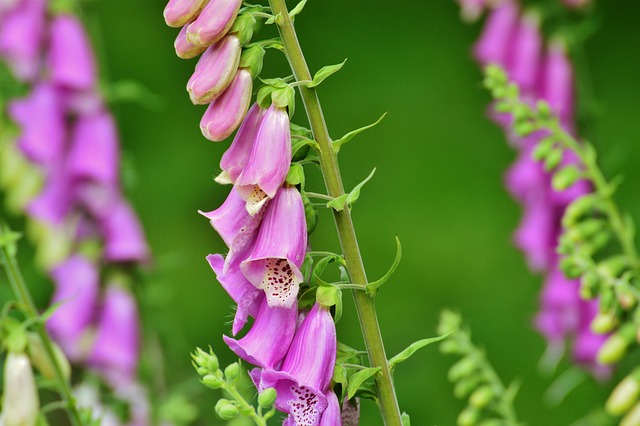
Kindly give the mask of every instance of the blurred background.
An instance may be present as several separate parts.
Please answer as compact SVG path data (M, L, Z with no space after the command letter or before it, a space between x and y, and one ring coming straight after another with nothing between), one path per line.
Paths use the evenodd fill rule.
M380 125L360 136L341 151L342 174L347 188L355 186L377 166L375 178L367 185L353 211L362 253L370 278L383 275L395 255L395 234L403 243L403 262L376 299L388 355L393 355L417 339L434 336L438 315L443 308L459 309L472 329L475 342L484 347L502 379L523 382L515 404L520 418L532 425L570 425L603 403L612 385L587 379L557 408L544 402L543 394L570 364L564 361L553 375L540 375L537 367L547 345L531 325L537 307L541 279L528 271L523 257L512 245L512 233L519 220L520 208L503 187L504 172L515 158L500 129L485 118L489 95L482 89L480 72L469 53L480 31L480 23L469 25L460 22L458 6L451 0L409 1L311 0L296 21L299 38L312 71L348 58L346 66L318 89L331 135L336 138L353 129L374 122L385 110L390 113ZM212 346L225 365L235 359L220 338L230 331L231 303L204 259L208 253L224 252L223 243L196 210L212 210L221 204L229 191L212 182L219 169L218 162L229 142L211 143L201 136L198 124L205 107L191 106L185 86L196 62L177 59L172 46L177 30L166 27L162 18L163 0L112 0L92 2L87 8L90 30L101 54L103 74L112 82L135 79L155 94L150 108L133 103L115 105L126 162L124 171L130 197L142 218L155 258L154 270L147 272L139 290L148 329L159 337L165 371L156 362L147 362L147 374L166 377L167 388L188 390L191 401L201 406L210 426L224 423L214 415L215 393L198 385L188 354L197 346ZM640 220L640 78L640 9L635 1L612 0L598 3L599 31L585 45L598 108L590 129L607 176L625 175L617 199ZM410 414L413 425L452 425L465 403L455 399L445 373L454 360L429 346L398 368L395 377L401 409ZM354 347L363 347L351 297L345 297L345 313L338 325L338 339ZM333 219L324 211L310 244L317 250L338 250ZM20 260L43 306L49 295L47 280L28 268L30 250L24 246ZM268 51L262 78L290 75L287 64L280 52ZM371 426L382 424L373 405L364 401L361 424ZM320 174L309 169L307 186L310 191L323 192ZM307 124L300 102L293 122ZM258 35L266 38L275 29L266 27ZM149 359L159 358L156 347L147 354Z

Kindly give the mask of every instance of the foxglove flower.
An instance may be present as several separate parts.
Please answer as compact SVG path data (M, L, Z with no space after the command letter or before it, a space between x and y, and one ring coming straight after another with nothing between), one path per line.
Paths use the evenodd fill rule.
M75 191L71 181L64 170L58 169L50 173L49 179L42 191L36 198L31 201L27 207L27 211L30 216L49 225L62 225L73 210L75 199Z
M571 130L573 119L574 106L573 105L573 67L566 53L566 49L563 43L559 41L555 41L548 46L544 68L542 92L542 98L548 102L551 107L558 115L562 124L566 126Z
M263 119L267 110L259 107L257 103L251 107L237 133L231 145L223 155L221 159L220 166L227 178L233 183L235 182L245 168L257 137Z
M317 424L320 426L343 426L345 425L341 419L340 406L338 399L333 390L329 390L326 394L328 405L322 416L321 421ZM307 425L312 423L297 423L295 419L290 414L283 422L282 426L298 426L302 424Z
M596 300L587 301L581 299L578 306L580 317L573 344L572 353L573 358L577 363L586 367L598 378L605 378L609 377L612 371L611 366L606 366L598 363L597 359L597 355L603 345L610 336L609 334L600 334L594 333L591 329L591 323L596 316L599 310L599 302Z
M533 94L538 82L542 49L542 37L539 27L539 17L534 13L528 13L521 18L518 26L513 48L511 64L508 71L510 79L517 83L525 96L531 97Z
M277 367L286 355L294 335L296 326L297 308L295 304L290 308L270 307L264 297L254 323L248 333L238 340L226 336L222 336L225 342L233 352L246 361L259 367L272 369Z
M198 15L204 6L209 0L169 0L169 1L164 10L163 15L168 26L173 27L180 27L193 21Z
M474 54L476 58L481 64L486 65L492 63L496 63L503 66L507 64L510 47L516 27L518 18L519 10L515 1L511 0L505 0L498 5L495 9L491 11L480 38L474 47Z
M542 271L549 267L551 261L554 257L557 244L557 235L559 228L558 217L558 213L550 203L544 198L525 204L525 211L514 237L516 245L525 253L530 268L535 271Z
M568 337L577 330L579 323L580 315L579 306L580 302L579 293L579 284L574 280L567 279L561 271L557 269L553 269L548 276L545 283L541 298L541 310L535 321L537 329L551 342L560 342Z
M187 36L187 28L188 27L184 26L179 33L174 43L174 46L177 56L183 59L189 59L193 58L197 56L206 50L207 46L198 46L188 41Z
M30 361L27 355L23 353L18 353L10 351L6 358L4 369L4 375L3 398L2 403L3 411L1 420L3 426L36 426L40 407L38 393Z
M53 82L60 86L82 91L92 89L96 83L96 68L92 50L84 28L77 18L71 15L62 14L55 17L51 23L49 58L49 65Z
M208 46L223 38L232 26L238 13L243 0L210 0L204 8L197 18L187 28L187 36L189 41L196 45L203 46Z
M101 372L114 387L118 387L129 384L133 381L137 367L139 351L139 327L137 307L133 296L127 291L113 284L106 289L102 308L98 322L95 341L88 359L89 364Z
M107 261L114 262L146 262L149 258L149 250L143 232L141 225L135 213L129 204L124 199L119 199L111 207L100 220L100 227L105 239L105 245L104 256Z
M45 24L45 16L47 4L46 0L23 0L4 17L0 29L0 54L4 57L14 73L21 80L30 81L36 78L40 69L39 58Z
M196 66L193 74L187 84L187 89L189 93L191 101L195 104L207 104L222 94L231 83L237 70L241 54L241 46L238 38L234 35L229 35L215 44L209 47L201 56Z
M516 161L510 168L506 175L505 182L508 189L512 196L522 203L534 202L544 196L547 192L551 184L549 174L545 172L543 165L532 157L532 147L524 147L520 152Z
M230 86L226 89L222 95L212 101L201 120L200 125L201 130L204 137L212 141L221 141L227 138L232 132L236 130L242 121L250 105L253 79L249 70L245 68L240 68L236 74Z
M323 413L328 407L327 393L334 367L336 356L336 336L335 325L331 316L327 309L315 304L296 333L288 353L279 372L267 369L262 372L260 379L260 389L272 387L277 391L276 407L280 410L289 414L295 424L314 426L319 424Z
M273 198L285 179L289 169L291 160L291 141L289 117L285 110L274 105L271 105L262 121L254 144L246 164L235 183L239 193L247 202L247 209L251 215L257 213L267 200Z
M51 302L60 304L46 323L47 328L51 334L60 345L69 358L73 361L80 361L84 356L86 351L83 345L83 338L94 318L94 314L97 304L99 288L99 277L97 266L87 259L79 255L74 255L52 270L51 275L55 283L55 291Z
M295 187L286 185L278 191L276 196L269 205L258 234L254 248L249 258L241 263L242 271L248 280L256 287L265 291L269 305L273 307L291 307L295 303L299 285L304 279L299 269L304 260L307 243L306 225L303 202L299 193Z

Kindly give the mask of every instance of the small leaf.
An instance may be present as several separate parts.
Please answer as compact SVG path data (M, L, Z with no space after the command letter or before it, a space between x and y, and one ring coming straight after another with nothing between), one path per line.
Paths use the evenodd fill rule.
M293 163L290 167L289 171L286 177L286 182L291 185L301 185L304 189L305 177L304 170L303 166L298 163Z
M279 23L282 18L281 13L276 14L278 15L274 15L267 19L265 22L266 25L270 25L274 23Z
M402 426L410 426L410 419L409 415L405 412L403 412L401 416Z
M375 368L366 368L357 372L350 376L347 388L347 398L351 399L354 395L360 388L366 380L372 377L380 371L380 366Z
M316 295L316 301L321 305L326 307L330 307L336 305L339 298L341 298L341 291L338 287L331 285L320 285L317 290Z
M451 334L451 332L437 337L432 338L428 338L419 340L413 343L408 347L404 350L389 360L389 367L392 372L396 365L407 360L409 358L416 352L420 349L433 343L435 343L444 339Z
M373 297L376 293L377 289L381 287L390 278L397 268L400 263L402 255L402 249L400 241L397 235L396 240L397 247L396 256L391 267L385 275L379 279L366 285L366 292Z
M326 79L337 72L343 67L347 60L346 58L342 63L333 65L326 66L320 69L314 76L311 82L305 85L311 89L312 88L317 86L323 82Z
M363 132L375 126L381 122L387 114L386 111L377 121L371 124L352 131L346 134L337 140L333 141L332 145L335 152L338 153L342 145L348 142L354 137Z
M287 85L284 87L275 89L271 94L271 99L272 103L278 107L283 108L288 108L290 118L292 116L295 110L295 91L292 86Z
M354 188L348 195L346 201L350 209L352 205L356 202L360 195L360 192L363 186L372 178L376 171L376 168L374 168L367 178L366 178L361 182L357 185Z
M332 375L332 380L337 383L342 384L343 391L343 393L346 388L347 380L347 374L346 370L342 365L338 364L336 364L334 368L333 377Z
M335 209L336 211L340 211L344 210L347 200L347 198L349 194L342 194L342 195L328 202L327 203L327 207Z
M301 0L289 13L289 15L293 21L295 18L295 16L302 12L307 2L307 0Z
M343 343L338 342L337 346L337 350L336 363L360 363L360 357L363 351L359 351Z

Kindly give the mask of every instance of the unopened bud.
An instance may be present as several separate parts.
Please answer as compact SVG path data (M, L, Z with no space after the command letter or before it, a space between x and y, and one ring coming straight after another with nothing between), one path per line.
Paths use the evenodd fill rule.
M215 409L218 415L224 420L231 420L235 418L239 414L239 410L237 406L232 402L225 399L221 399L216 403Z
M448 373L448 379L453 382L458 380L469 375L474 372L477 366L477 363L475 359L467 356L454 364L450 369Z
M233 380L237 379L240 373L240 367L238 363L237 362L231 364L225 368L224 373L227 379L232 380Z
M457 419L457 426L472 426L476 424L481 414L479 410L475 407L469 406L463 410L460 414Z
M224 384L224 380L218 376L213 374L208 374L203 377L201 381L206 386L211 389L217 389L221 388Z
M471 392L479 386L482 381L482 377L478 375L474 376L468 377L461 380L455 385L453 393L455 397L459 398L463 398L470 394Z
M219 363L217 358L215 354L211 354L208 359L207 362L207 367L211 373L212 373L216 372L219 368Z
M622 328L616 333L609 337L609 338L600 349L597 356L597 361L601 364L612 364L620 360L626 353L629 345L635 337L635 330L633 324L629 324Z
M4 392L2 401L4 426L35 426L38 418L39 408L39 400L32 369L31 364L27 355L23 353L9 352L6 358L4 369Z
M596 316L592 321L590 325L591 329L594 333L600 334L604 334L609 332L613 330L619 323L618 318L612 310L608 312L599 312Z
M619 416L627 412L637 400L640 395L640 384L635 373L624 378L614 389L607 401L605 407L608 413L614 416Z
M56 379L56 375L54 366L46 351L42 341L38 335L34 333L29 333L27 337L28 339L28 351L33 364L43 376L48 379ZM52 349L55 357L55 361L58 365L65 380L69 380L71 371L71 367L67 358L64 354L62 350L55 342L51 342Z
M271 407L274 404L277 397L277 391L273 388L267 388L260 393L258 397L258 402L260 406L267 408Z
M620 422L620 426L640 426L640 403L634 406L631 410Z
M481 409L487 406L494 396L495 394L491 387L487 385L488 386L483 386L475 390L471 395L469 399L469 403L476 408Z

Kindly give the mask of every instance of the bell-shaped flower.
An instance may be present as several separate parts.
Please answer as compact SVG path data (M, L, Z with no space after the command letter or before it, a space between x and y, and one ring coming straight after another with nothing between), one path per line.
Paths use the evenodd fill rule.
M130 292L116 285L110 285L105 292L102 308L99 315L95 340L87 362L101 373L115 388L131 383L134 379L138 363L140 341L139 336L139 323L137 307L134 297Z
M596 378L604 379L610 377L612 370L611 366L598 363L597 356L599 351L610 336L610 334L598 334L591 330L591 324L599 311L599 300L591 300L587 301L579 299L577 304L579 316L579 322L577 325L577 330L574 330L574 338L572 352L572 357L575 362L591 371Z
M204 6L209 0L169 0L164 10L163 15L168 26L173 27L180 27L193 21L198 15Z
M233 335L236 335L245 325L249 316L256 317L260 308L262 300L264 296L262 292L251 284L242 273L239 267L240 262L244 259L243 255L251 250L254 245L250 244L244 249L233 259L227 257L227 261L219 254L211 255L207 256L207 260L215 273L218 281L236 304L237 306L232 328Z
M263 120L267 110L259 107L257 103L250 108L239 129L231 145L223 155L220 162L220 166L223 171L231 182L235 182L244 169L247 163L254 145Z
M174 42L174 46L177 56L183 59L189 59L193 58L197 56L206 50L207 46L198 46L188 41L187 36L187 28L188 27L184 26L179 33Z
M47 329L72 361L78 361L82 359L87 351L84 345L84 338L88 329L94 318L94 313L97 305L99 289L99 273L96 265L81 255L73 255L51 271L51 275L55 283L55 289L51 303L59 305L46 323Z
M336 334L335 325L331 316L327 309L316 303L297 331L289 350L279 371L265 369L262 373L260 379L260 389L275 388L277 392L276 407L280 410L289 414L297 425L307 425L314 426L320 424L322 416L328 406L327 393L333 372L336 356Z
M304 260L307 243L306 223L303 203L300 194L295 187L285 185L278 192L268 207L262 222L256 241L255 246L249 258L242 262L241 267L242 271L248 280L256 287L264 290L270 306L291 307L295 303L300 284L304 279L299 269Z
M10 351L6 358L4 368L4 378L2 403L3 411L0 424L4 426L35 426L38 422L40 407L38 392L29 357L24 353L19 353Z
M31 217L49 225L61 225L67 220L75 207L76 195L75 189L69 177L64 170L57 169L52 171L43 189L39 195L31 201L27 207L27 211Z
M221 141L225 139L238 128L244 117L250 105L253 81L250 71L245 68L240 68L237 72L230 86L217 98L212 101L204 114L200 123L200 128L204 137L212 141Z
M45 0L22 0L16 7L5 15L0 26L0 54L10 67L17 78L26 81L34 80L38 75L40 68L40 50L44 34L47 3Z
M532 149L527 147L520 150L517 160L509 169L506 174L505 179L506 185L512 196L522 203L534 202L545 196L551 184L549 174L545 172L543 165L532 157Z
M271 105L264 117L247 161L235 184L240 194L247 202L247 209L251 215L257 213L267 200L273 198L280 187L284 182L290 167L291 159L291 139L289 118L287 112L282 108Z
M525 206L525 211L514 237L516 246L522 250L526 257L530 268L535 271L541 271L547 269L555 255L559 223L561 213L551 204L546 199L542 199L532 202L528 202Z
M565 45L559 39L549 44L547 51L543 73L542 98L548 102L552 109L558 116L562 124L566 126L570 129L573 121L574 109L574 93L573 68L569 58L567 56Z
M9 115L21 128L21 134L18 139L18 145L20 149L31 161L48 169L59 165L64 154L66 134L65 112L60 93L53 85L46 83L37 83L28 97L11 102L9 106Z
M54 17L51 24L50 45L48 58L52 81L58 85L77 90L88 90L94 87L96 83L96 68L94 54L86 33L82 24L74 15L61 14Z
M196 19L187 27L187 36L190 42L197 45L206 46L213 44L225 36L232 26L238 13L243 0L210 0Z
M231 83L237 70L241 54L241 46L238 38L234 35L230 35L211 46L203 53L198 62L192 75L187 84L187 88L191 101L195 104L206 104L222 94Z
M535 321L536 328L551 342L556 342L561 341L576 332L579 326L580 318L580 308L579 283L575 280L570 280L565 277L562 271L554 267L547 277L544 286L541 297L541 307Z
M506 67L508 63L508 59L513 41L513 35L516 29L519 11L518 5L512 0L505 0L492 10L485 24L481 35L474 47L474 57L483 65L487 65L493 63Z
M344 426L341 416L340 405L337 397L333 390L329 390L326 395L328 405L322 416L318 426ZM282 426L288 426L311 425L311 423L298 423L292 415L290 415L283 421Z
M245 336L237 340L226 336L222 336L225 342L233 352L246 361L260 367L273 369L277 367L286 355L292 341L296 329L297 303L290 308L270 307L263 297L260 309L250 330Z
M539 26L539 18L537 14L533 13L526 13L520 20L515 37L514 44L510 66L508 72L510 79L519 85L522 94L529 98L533 97L534 91L537 87L540 71L542 48L542 36Z
M119 198L100 219L100 228L105 239L105 243L104 256L107 261L114 262L145 262L149 260L149 251L142 227L136 214L129 204L124 199Z

